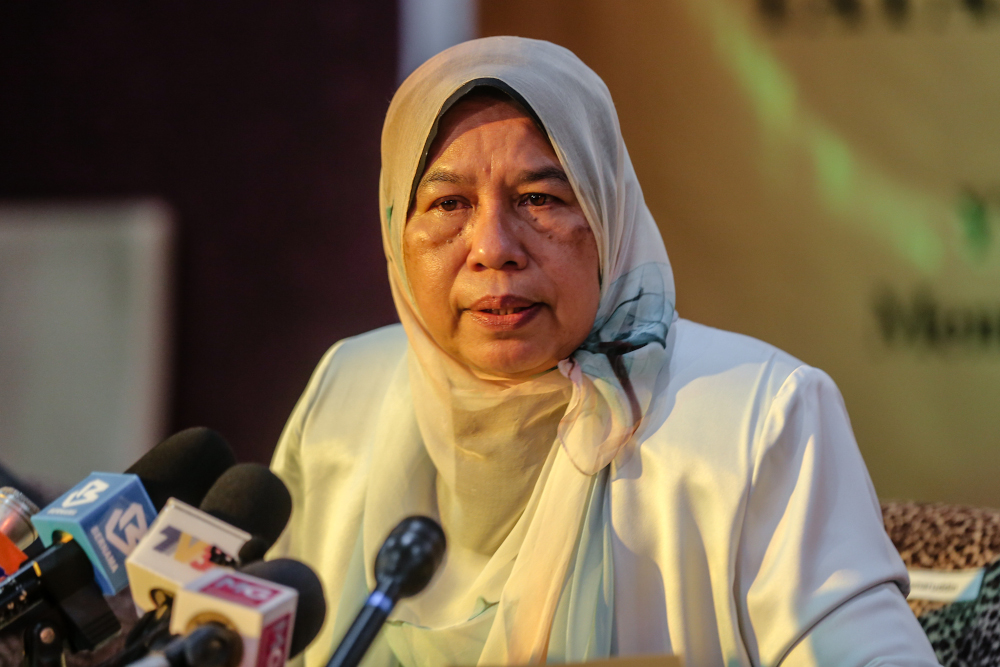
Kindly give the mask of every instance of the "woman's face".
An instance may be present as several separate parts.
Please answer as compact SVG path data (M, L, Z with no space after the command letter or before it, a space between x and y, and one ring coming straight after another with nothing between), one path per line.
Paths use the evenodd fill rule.
M460 362L492 375L520 380L549 369L571 354L586 338L595 320L599 299L599 264L596 240L554 150L530 118L513 105L494 100L472 99L458 103L442 117L404 232L403 253L408 278L420 313L436 342Z

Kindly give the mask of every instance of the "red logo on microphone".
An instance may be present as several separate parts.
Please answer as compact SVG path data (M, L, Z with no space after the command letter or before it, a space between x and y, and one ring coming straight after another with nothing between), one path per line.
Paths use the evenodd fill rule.
M246 579L235 573L230 573L212 581L200 589L200 591L218 598L225 599L248 607L257 607L280 595L283 590L265 585L258 579Z

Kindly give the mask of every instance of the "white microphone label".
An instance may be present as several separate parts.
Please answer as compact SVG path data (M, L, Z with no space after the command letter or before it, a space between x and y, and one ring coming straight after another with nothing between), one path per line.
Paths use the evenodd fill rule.
M910 581L910 593L907 599L912 599L943 602L961 602L974 600L978 597L984 574L984 568L977 569L951 570L908 569Z
M152 592L158 589L170 594L217 566L216 554L229 558L236 556L243 544L251 538L249 534L179 500L171 498L125 562L134 600L139 607L147 611L155 607ZM117 521L126 521L124 513Z

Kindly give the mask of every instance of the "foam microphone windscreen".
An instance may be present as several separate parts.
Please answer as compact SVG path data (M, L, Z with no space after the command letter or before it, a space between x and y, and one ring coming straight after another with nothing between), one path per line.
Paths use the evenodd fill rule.
M205 496L200 505L201 510L264 540L268 548L277 540L290 518L292 507L291 497L283 482L265 466L252 463L242 463L234 466L221 475Z
M235 464L235 456L231 447L221 435L210 429L202 427L192 427L176 433L155 446L125 472L139 477L155 509L159 512L171 496L191 505L197 506L220 476Z
M290 649L290 657L295 657L311 643L322 627L326 613L326 604L321 581L310 567L294 559L279 558L269 561L260 561L240 569L244 573L295 589L299 595L294 628Z

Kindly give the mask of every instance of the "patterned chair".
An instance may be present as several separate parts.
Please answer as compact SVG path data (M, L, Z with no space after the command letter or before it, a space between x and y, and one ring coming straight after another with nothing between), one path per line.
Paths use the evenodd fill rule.
M939 660L944 667L983 667L1000 665L1000 514L1000 510L951 505L904 502L887 502L882 507L886 530L908 568L917 569L952 570L986 568L978 596L972 601L947 603L912 599L908 602L929 638Z

